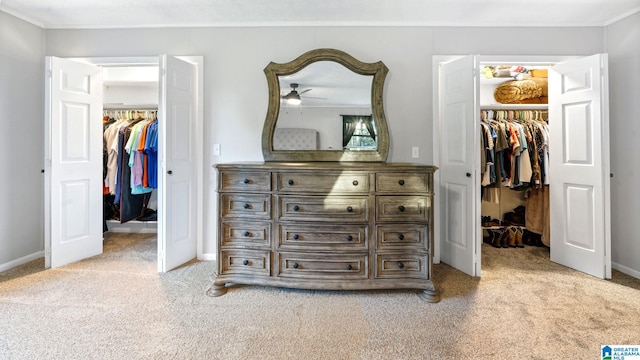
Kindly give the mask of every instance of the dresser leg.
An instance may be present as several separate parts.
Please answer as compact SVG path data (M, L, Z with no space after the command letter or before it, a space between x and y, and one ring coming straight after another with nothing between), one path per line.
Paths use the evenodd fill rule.
M219 283L215 280L211 287L207 290L206 294L211 297L217 297L226 294L227 290L227 289L224 282L220 283Z
M422 299L428 302L432 303L436 303L440 301L440 295L438 291L435 287L432 282L430 282L427 288L422 290L418 292L418 296Z

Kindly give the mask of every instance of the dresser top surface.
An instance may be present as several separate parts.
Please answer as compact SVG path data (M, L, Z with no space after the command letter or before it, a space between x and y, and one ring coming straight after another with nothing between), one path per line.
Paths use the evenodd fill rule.
M329 171L333 170L342 171L394 171L398 172L407 171L436 172L437 167L430 165L407 163L382 163L360 162L237 162L233 163L221 163L213 166L219 170L247 170L251 169L256 170L281 171L300 170L318 170Z

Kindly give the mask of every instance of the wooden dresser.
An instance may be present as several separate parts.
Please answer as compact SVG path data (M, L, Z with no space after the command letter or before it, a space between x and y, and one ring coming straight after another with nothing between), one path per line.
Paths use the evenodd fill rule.
M432 281L433 215L433 175L436 168L432 166L394 163L348 163L326 162L292 163L257 163L220 164L216 166L218 183L218 225L217 276L209 292L211 296L224 295L229 284L250 284L309 289L346 290L420 288L419 296L428 301L437 302L439 297Z

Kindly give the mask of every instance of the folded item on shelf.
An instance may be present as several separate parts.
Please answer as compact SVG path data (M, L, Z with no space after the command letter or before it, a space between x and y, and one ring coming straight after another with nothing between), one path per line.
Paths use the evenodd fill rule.
M547 96L543 96L539 97L520 100L514 103L521 104L548 104L548 97Z
M546 78L529 78L522 80L515 80L507 81L497 86L494 92L494 97L497 102L512 104L523 100L543 97L548 95L548 87Z

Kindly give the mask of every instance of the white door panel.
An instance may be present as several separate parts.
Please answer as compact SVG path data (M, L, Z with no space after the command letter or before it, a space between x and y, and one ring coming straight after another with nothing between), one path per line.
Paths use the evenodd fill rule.
M57 267L102 253L102 88L102 75L99 67L54 57L46 57L47 70L45 140L45 267Z
M161 194L159 201L158 270L162 272L168 271L196 257L197 248L196 231L197 181L196 138L197 104L198 99L197 66L173 57L162 55L160 63L160 106L159 147L159 157L160 165L159 182Z
M480 276L480 257L476 256L481 240L478 219L480 215L478 195L480 184L478 177L479 155L477 148L479 137L479 129L476 121L477 87L474 71L477 59L473 56L468 56L440 65L439 105L440 113L440 180L441 238L440 260L472 276Z
M611 278L610 249L609 154L607 63L606 55L600 54L584 58L565 62L552 67L549 72L550 183L551 251L551 260L601 278Z

